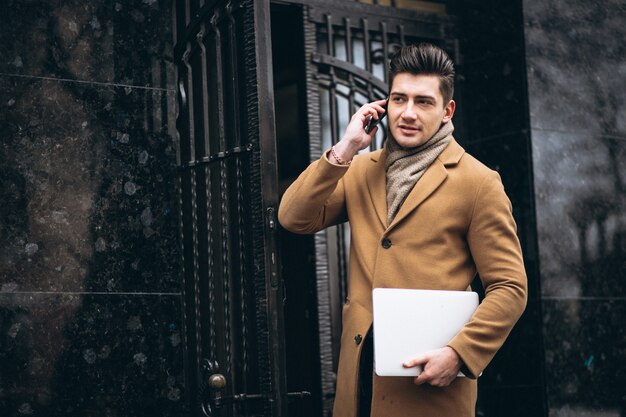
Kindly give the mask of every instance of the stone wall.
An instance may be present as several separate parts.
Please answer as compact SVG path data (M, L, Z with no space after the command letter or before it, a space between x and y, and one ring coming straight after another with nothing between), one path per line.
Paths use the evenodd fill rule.
M524 15L533 167L541 277L541 293L545 347L547 396L550 416L626 416L626 331L623 324L626 314L626 51L625 3L620 0L594 1L524 0Z
M168 0L120 1L65 1L7 0L0 14L0 337L0 416L180 416L184 404L179 251L174 106L171 19L171 4Z

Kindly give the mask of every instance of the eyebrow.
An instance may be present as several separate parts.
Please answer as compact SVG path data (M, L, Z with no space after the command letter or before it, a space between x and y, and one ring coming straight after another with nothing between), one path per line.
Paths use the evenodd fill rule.
M418 96L414 96L414 98L419 99L427 99L431 100L436 101L436 98L432 96L426 95L416 95ZM404 93L398 92L391 92L389 97L394 96L408 97L408 95Z

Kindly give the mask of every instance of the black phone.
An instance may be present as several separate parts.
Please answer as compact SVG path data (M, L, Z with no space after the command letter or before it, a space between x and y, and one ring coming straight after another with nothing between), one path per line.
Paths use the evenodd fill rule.
M365 132L369 134L378 124L386 115L387 111L386 112L388 99L387 100L387 101L383 107L385 108L385 112L381 114L379 112L379 117L380 118L376 119L372 116L370 116L368 122L364 128Z

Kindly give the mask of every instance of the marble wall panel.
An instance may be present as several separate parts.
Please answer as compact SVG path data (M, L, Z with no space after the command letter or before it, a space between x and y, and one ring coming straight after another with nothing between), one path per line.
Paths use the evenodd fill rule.
M58 1L36 0L5 0L0 15L0 73L79 80L139 86L165 87L172 84L173 68L173 36L171 30L171 0L95 1L87 2L76 0Z
M172 292L180 289L176 178L176 152L171 133L172 125L173 93L163 90L5 76L0 77L0 137L0 214L0 292L23 291L137 291Z
M502 2L497 0L478 1L474 0L449 0L449 10L457 19L457 27L460 50L460 61L456 62L458 75L457 79L458 91L462 98L458 114L462 116L463 142L476 142L526 129L528 124L526 97L525 73L521 5L519 1Z
M623 327L626 265L626 171L624 162L626 158L626 43L626 28L623 23L626 5L620 0L598 2L554 0L524 0L524 25L526 40L530 117L539 250L543 301L547 391L550 417L581 416L597 417L626 415L626 399L623 388L626 371Z
M103 1L78 1L6 0L0 14L0 215L0 416L185 416L178 205L174 108L174 67L172 61L171 0Z
M507 135L527 129L526 88L524 80L525 74L523 55L520 51L511 51L494 55L483 54L482 51L476 51L476 60L467 60L462 69L465 73L464 104L470 113L464 115L464 122L468 131L468 137L464 139L469 142L481 141L487 138L493 138L503 134Z
M545 296L562 297L600 296L607 297L622 297L626 295L626 286L623 279L626 273L626 197L623 184L626 180L626 167L621 161L626 160L626 140L616 140L583 132L570 132L548 131L534 129L532 133L537 217L542 279L542 291Z
M626 6L622 0L607 0L600 2L557 0L544 1L524 0L524 6L530 112L532 128L575 132L586 131L607 134L614 134L626 131L626 101L624 93L626 89L626 30L623 17L626 13Z
M626 367L623 362L626 355L626 331L623 324L626 313L626 303L623 299L546 299L543 304L545 329L547 394L550 408L550 416L587 416L591 417L608 416L618 417L626 414L626 398L623 393L626 382Z
M539 417L545 415L544 410L544 405L540 399L544 396L541 387L533 386L516 385L514 386L481 386L477 404L476 413L476 417Z
M523 30L521 24L521 3L517 1L503 2L499 0L447 0L447 8L450 13L458 18L457 25L460 41L465 51L475 49L476 54L469 55L470 60L483 59L503 53L511 52L515 50L521 51L523 44ZM463 53L464 58L469 56L465 53Z
M183 414L183 358L180 323L181 299L175 295L54 294L0 293L0 415L8 417L29 416L120 416L177 416Z

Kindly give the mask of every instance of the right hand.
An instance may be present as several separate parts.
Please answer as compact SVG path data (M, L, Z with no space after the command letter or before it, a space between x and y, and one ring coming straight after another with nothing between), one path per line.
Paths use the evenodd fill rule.
M385 110L383 106L386 102L386 98L363 105L352 117L340 141L334 147L336 154L344 161L351 161L354 156L361 150L367 148L378 130L378 126L373 129L369 134L365 132L364 128L367 124L370 116L379 119L379 114L383 114ZM336 162L333 156L331 161Z

